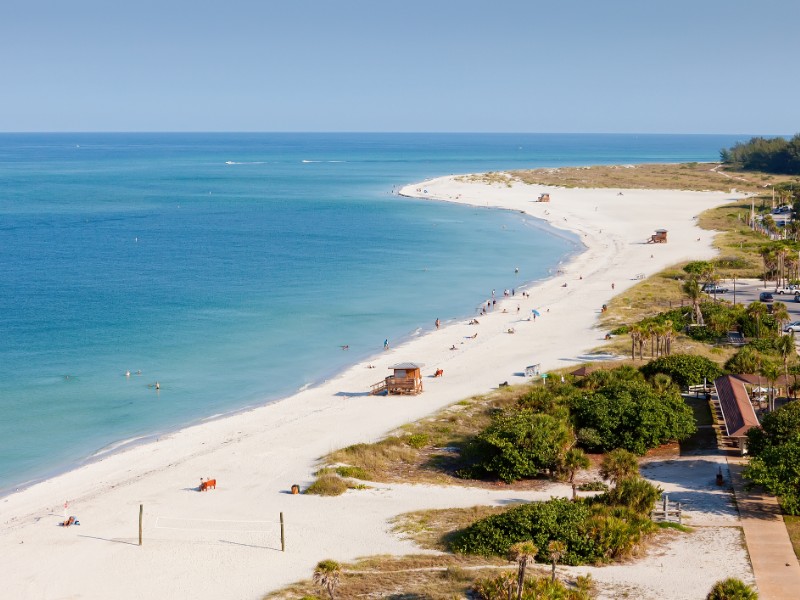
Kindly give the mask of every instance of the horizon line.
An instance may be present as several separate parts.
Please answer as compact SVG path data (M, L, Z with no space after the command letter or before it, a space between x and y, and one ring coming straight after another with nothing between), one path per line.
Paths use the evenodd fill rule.
M707 136L715 135L738 136L749 136L790 137L797 134L781 133L706 132L580 132L492 131L416 131L342 130L57 130L39 131L21 130L17 131L5 130L0 131L0 135L7 135L24 134L29 135L46 134L50 135L59 134L211 134L252 134L256 135L271 134L352 134L435 135L613 135L636 136L700 135Z

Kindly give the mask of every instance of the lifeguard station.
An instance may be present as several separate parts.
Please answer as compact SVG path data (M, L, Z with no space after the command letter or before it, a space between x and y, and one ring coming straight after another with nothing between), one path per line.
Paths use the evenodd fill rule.
M651 235L647 242L648 243L667 243L667 235L668 231L664 229L657 229L655 234Z
M389 367L393 371L392 375L388 376L382 381L372 385L370 394L377 395L385 393L388 395L419 395L423 390L421 368L425 365L412 363L402 363Z

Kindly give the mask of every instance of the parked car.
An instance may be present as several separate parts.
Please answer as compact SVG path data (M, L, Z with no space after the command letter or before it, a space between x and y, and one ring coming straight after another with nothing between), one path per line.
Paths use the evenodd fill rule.
M800 295L800 287L793 285L788 285L790 286L776 288L775 293L780 295L787 294L792 294L796 296Z
M800 321L789 322L784 328L784 332L800 332Z
M719 285L706 285L703 290L705 293L712 294L720 294L730 292L729 288Z
M773 294L769 292L761 292L759 295L759 301L765 303L772 303L774 300Z

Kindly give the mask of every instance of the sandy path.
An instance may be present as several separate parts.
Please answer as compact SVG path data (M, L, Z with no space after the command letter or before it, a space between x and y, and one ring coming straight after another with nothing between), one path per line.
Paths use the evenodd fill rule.
M317 458L340 446L377 440L389 430L463 398L492 389L500 381L522 382L516 375L528 364L539 361L545 369L570 365L601 341L602 333L594 328L601 304L632 284L635 273L651 274L682 259L712 257L712 233L696 229L693 217L707 208L734 200L731 194L661 191L548 189L553 200L550 204L531 203L545 187L516 185L512 188L463 183L444 178L405 189L427 188L426 197L525 211L580 234L588 249L564 268L564 274L531 288L531 298L506 300L477 327L457 322L373 358L374 370L358 364L335 379L274 404L186 429L23 490L0 500L0 553L4 557L5 593L13 598L139 598L148 597L251 598L308 575L316 561L329 557L346 560L363 555L410 551L410 545L387 534L387 517L416 508L509 501L509 497L473 489L443 490L407 486L348 493L337 500L286 495L289 485L309 483ZM387 373L387 366L401 361L425 362L425 393L417 397L369 397L364 392ZM270 535L214 531L235 525L208 524L224 520L273 521L239 526L270 530ZM288 548L285 554L276 551L275 522L281 510L287 516ZM83 524L67 529L57 527L66 499ZM145 506L145 547L134 546L139 503ZM155 529L156 523L184 523L157 518L203 519L187 529ZM670 230L669 244L646 245L642 242L658 227ZM217 478L219 489L203 494L191 490L204 475ZM534 307L543 313L535 322L521 321L516 306L524 316ZM439 366L446 372L442 379L427 378ZM466 337L478 331L475 341Z

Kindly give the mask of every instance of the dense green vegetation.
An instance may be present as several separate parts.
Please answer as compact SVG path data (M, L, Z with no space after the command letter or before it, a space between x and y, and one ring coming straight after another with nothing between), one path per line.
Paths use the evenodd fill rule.
M800 133L789 140L780 137L772 138L755 137L744 143L738 143L729 149L723 149L720 153L721 161L727 165L745 170L754 170L778 174L800 174Z
M577 395L572 404L572 414L579 432L579 442L589 451L607 451L620 448L639 454L672 440L684 440L695 431L694 417L691 410L685 403L674 384L660 390L642 378L628 381L612 381L592 392Z
M562 458L574 441L574 435L568 421L564 416L537 412L529 408L520 408L502 412L497 415L490 426L478 435L476 442L484 458L478 461L472 475L481 471L495 475L505 482L536 476L542 473L553 472L557 469Z
M711 382L723 373L717 364L705 357L685 354L676 354L658 358L648 363L641 368L642 373L649 378L654 376L658 373L669 375L671 379L683 389L687 389L692 385L700 385L707 381Z
M451 548L455 552L484 555L505 555L514 544L530 541L536 548L535 559L546 563L549 559L548 548L554 541L562 544L559 559L562 563L571 565L603 563L630 555L641 541L656 529L648 514L661 493L660 489L641 478L636 473L620 480L614 489L593 498L571 501L561 498L554 498L545 502L534 502L514 507L502 513L481 519L455 535L451 541Z
M478 434L462 451L463 466L457 473L464 478L496 477L506 482L543 475L560 476L571 481L578 469L585 468L586 458L574 447L576 443L587 451L606 451L621 448L640 454L669 441L687 439L695 430L693 413L680 396L679 390L668 377L654 378L648 382L636 368L625 366L616 369L596 371L581 381L534 388L513 406L495 414L490 425Z
M744 475L754 484L763 486L768 492L778 496L783 511L791 515L800 515L800 403L792 402L763 417L762 428L751 429L748 433L748 446L751 458Z

